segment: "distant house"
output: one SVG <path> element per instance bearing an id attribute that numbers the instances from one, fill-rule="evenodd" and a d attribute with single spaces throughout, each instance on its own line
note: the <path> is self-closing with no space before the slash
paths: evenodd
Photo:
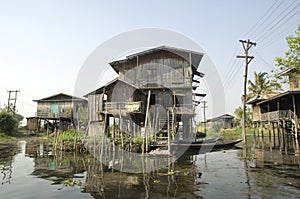
<path id="1" fill-rule="evenodd" d="M 253 121 L 254 125 L 262 130 L 267 123 L 273 130 L 276 124 L 277 130 L 282 129 L 282 131 L 290 131 L 295 134 L 299 131 L 300 117 L 300 71 L 294 68 L 291 68 L 279 74 L 279 75 L 284 76 L 288 76 L 289 80 L 289 90 L 282 93 L 276 94 L 260 95 L 256 96 L 248 101 L 247 103 L 252 105 L 253 113 Z"/>
<path id="2" fill-rule="evenodd" d="M 233 120 L 234 118 L 234 116 L 227 114 L 226 114 L 213 118 L 209 119 L 206 121 L 207 125 L 206 123 L 207 128 L 210 128 L 214 126 L 215 125 L 216 125 L 221 128 L 226 129 L 233 128 L 237 126 L 237 123 Z"/>
<path id="3" fill-rule="evenodd" d="M 88 102 L 84 99 L 61 93 L 54 95 L 37 100 L 32 100 L 37 103 L 37 111 L 35 117 L 27 117 L 27 126 L 28 130 L 34 131 L 38 131 L 41 126 L 41 122 L 53 130 L 53 129 L 58 128 L 66 128 L 71 125 L 74 120 L 73 114 L 78 112 L 79 107 L 86 107 Z"/>
<path id="4" fill-rule="evenodd" d="M 133 135 L 144 131 L 142 128 L 146 129 L 148 137 L 152 133 L 157 132 L 166 133 L 169 127 L 170 132 L 174 135 L 179 124 L 182 124 L 183 134 L 188 137 L 191 132 L 194 114 L 195 96 L 205 96 L 205 94 L 195 93 L 195 90 L 204 74 L 196 70 L 204 54 L 198 52 L 170 47 L 162 46 L 129 55 L 124 59 L 111 62 L 110 65 L 119 76 L 110 82 L 85 96 L 88 97 L 88 104 L 90 126 L 89 127 L 90 134 L 103 132 L 107 126 L 116 125 L 123 131 Z"/>

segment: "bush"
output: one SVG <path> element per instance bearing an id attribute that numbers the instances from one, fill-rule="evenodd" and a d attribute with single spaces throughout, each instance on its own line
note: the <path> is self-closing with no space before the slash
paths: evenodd
<path id="1" fill-rule="evenodd" d="M 60 132 L 58 139 L 58 140 L 63 141 L 71 141 L 75 140 L 76 134 L 76 133 L 74 129 L 72 129 L 62 132 Z"/>
<path id="2" fill-rule="evenodd" d="M 17 130 L 18 126 L 18 121 L 13 115 L 9 113 L 4 110 L 3 109 L 0 113 L 0 132 L 1 132 L 7 135 L 11 135 L 13 132 Z"/>

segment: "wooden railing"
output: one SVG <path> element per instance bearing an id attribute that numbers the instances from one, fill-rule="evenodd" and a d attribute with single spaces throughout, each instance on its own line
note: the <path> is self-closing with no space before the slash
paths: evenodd
<path id="1" fill-rule="evenodd" d="M 261 121 L 269 121 L 286 120 L 295 120 L 296 117 L 294 113 L 290 110 L 281 110 L 277 111 L 274 111 L 261 114 Z"/>
<path id="2" fill-rule="evenodd" d="M 144 109 L 142 105 L 143 103 L 142 101 L 139 101 L 135 102 L 105 102 L 104 105 L 104 110 L 109 113 L 113 113 L 124 112 L 124 111 L 128 113 L 143 113 Z"/>
<path id="3" fill-rule="evenodd" d="M 36 114 L 37 117 L 46 118 L 60 118 L 58 117 L 71 118 L 72 116 L 72 112 L 55 113 L 50 112 L 38 111 Z"/>
<path id="4" fill-rule="evenodd" d="M 186 104 L 182 105 L 174 107 L 174 109 L 175 113 L 179 115 L 186 114 L 194 114 L 194 106 L 191 104 Z"/>

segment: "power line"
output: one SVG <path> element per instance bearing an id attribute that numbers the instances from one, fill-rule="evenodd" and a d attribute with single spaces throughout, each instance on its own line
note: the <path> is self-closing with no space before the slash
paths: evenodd
<path id="1" fill-rule="evenodd" d="M 257 50 L 254 49 L 253 52 L 254 50 L 255 55 L 257 55 L 268 67 L 272 70 L 277 69 L 273 66 L 270 65 L 272 64 L 270 64 L 259 54 Z"/>
<path id="2" fill-rule="evenodd" d="M 237 53 L 239 49 L 239 45 L 236 45 L 236 47 L 234 53 L 231 58 L 227 65 L 228 66 L 232 66 L 232 62 L 235 62 L 236 61 L 235 56 Z M 232 69 L 232 67 L 227 67 L 225 73 L 224 71 L 225 77 L 229 74 L 230 74 L 230 73 Z"/>
<path id="3" fill-rule="evenodd" d="M 285 9 L 274 19 L 269 23 L 268 27 L 271 27 L 269 28 L 260 34 L 256 39 L 257 41 L 262 42 L 262 38 L 266 38 L 264 37 L 268 36 L 273 33 L 275 32 L 273 31 L 274 32 L 270 32 L 272 31 L 274 27 L 278 26 L 282 20 L 283 20 L 291 14 L 295 9 L 299 7 L 300 4 L 299 4 L 291 10 L 287 10 L 296 2 L 296 0 L 293 2 Z M 283 17 L 279 19 L 279 17 L 280 17 L 285 13 L 286 13 Z M 294 13 L 293 17 L 295 15 Z M 269 31 L 270 33 L 269 35 Z M 278 19 L 280 20 L 277 20 Z"/>
<path id="4" fill-rule="evenodd" d="M 255 26 L 252 26 L 248 32 L 243 36 L 246 37 L 247 37 L 249 33 L 250 34 L 252 32 L 254 33 L 257 29 L 259 26 L 256 26 L 263 20 L 261 19 L 265 19 L 263 18 L 267 16 L 267 15 L 279 0 L 276 0 L 272 5 L 265 13 L 254 25 Z M 274 13 L 273 11 L 272 13 Z"/>
<path id="5" fill-rule="evenodd" d="M 271 35 L 272 34 L 274 34 L 275 30 L 276 30 L 282 26 L 277 26 L 274 31 L 273 31 L 269 34 L 265 34 L 261 39 L 261 43 L 262 42 L 266 39 L 266 37 Z M 298 11 L 294 13 L 291 17 L 292 18 L 293 17 L 300 12 L 300 8 L 299 10 L 296 10 Z M 283 23 L 283 24 L 287 22 L 289 19 L 290 21 L 290 18 L 286 18 L 285 22 L 284 20 Z M 280 24 L 279 22 L 278 25 Z"/>
<path id="6" fill-rule="evenodd" d="M 266 19 L 260 24 L 261 25 L 257 27 L 252 33 L 253 36 L 254 34 L 254 32 L 258 30 L 262 27 L 263 27 L 263 26 L 268 20 L 269 19 L 271 18 L 274 13 L 276 13 L 276 10 L 283 4 L 284 0 L 282 0 L 270 14 L 267 18 L 266 16 Z"/>
<path id="7" fill-rule="evenodd" d="M 232 81 L 230 81 L 228 85 L 227 85 L 225 89 L 228 90 L 229 90 L 235 85 L 233 84 L 237 82 L 233 81 L 234 78 L 242 74 L 242 67 L 238 67 L 238 70 L 235 76 L 234 77 L 233 79 L 232 77 Z"/>
<path id="8" fill-rule="evenodd" d="M 282 29 L 284 30 L 277 34 L 278 35 L 274 38 L 273 38 L 270 40 L 266 42 L 258 48 L 261 50 L 262 50 L 270 46 L 270 45 L 275 43 L 279 41 L 278 38 L 283 37 L 285 35 L 286 35 L 294 29 L 296 29 L 300 24 L 299 20 L 297 18 L 297 21 L 291 25 L 290 24 L 290 28 L 286 29 Z"/>
<path id="9" fill-rule="evenodd" d="M 238 60 L 236 60 L 234 65 L 233 66 L 234 69 L 230 75 L 229 73 L 227 80 L 224 85 L 226 86 L 224 87 L 226 87 L 231 84 L 232 84 L 233 81 L 231 80 L 235 79 L 238 74 L 239 74 L 240 70 L 240 62 L 239 64 Z"/>
<path id="10" fill-rule="evenodd" d="M 17 93 L 21 91 L 19 90 L 10 90 L 6 92 L 10 93 L 9 94 L 7 106 L 7 112 L 12 112 L 14 115 L 16 112 L 16 105 L 17 97 Z M 15 93 L 15 95 L 13 99 L 11 95 L 12 93 Z M 10 102 L 12 101 L 13 103 Z"/>
<path id="11" fill-rule="evenodd" d="M 245 66 L 244 83 L 244 87 L 243 104 L 243 126 L 243 141 L 246 142 L 246 131 L 245 127 L 246 121 L 246 105 L 247 87 L 247 80 L 248 70 L 248 66 L 252 59 L 254 59 L 254 57 L 248 55 L 249 51 L 252 46 L 256 46 L 256 43 L 251 42 L 249 39 L 247 41 L 243 40 L 238 40 L 242 43 L 245 53 L 245 55 L 241 56 L 242 55 L 238 55 L 237 58 L 244 58 L 246 63 Z"/>

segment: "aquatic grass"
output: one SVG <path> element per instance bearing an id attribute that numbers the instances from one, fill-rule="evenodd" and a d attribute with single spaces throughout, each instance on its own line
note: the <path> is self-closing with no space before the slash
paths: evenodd
<path id="1" fill-rule="evenodd" d="M 236 139 L 242 138 L 242 128 L 240 127 L 236 127 L 238 128 L 228 129 L 221 129 L 221 133 L 220 134 L 221 138 L 225 140 Z M 254 129 L 252 128 L 246 128 L 246 134 L 249 135 L 253 135 L 254 133 Z"/>
<path id="2" fill-rule="evenodd" d="M 69 186 L 74 187 L 75 185 L 79 186 L 79 187 L 83 185 L 84 184 L 80 181 L 82 180 L 74 180 L 73 178 L 69 178 L 65 180 L 63 184 L 63 186 L 68 187 Z"/>

